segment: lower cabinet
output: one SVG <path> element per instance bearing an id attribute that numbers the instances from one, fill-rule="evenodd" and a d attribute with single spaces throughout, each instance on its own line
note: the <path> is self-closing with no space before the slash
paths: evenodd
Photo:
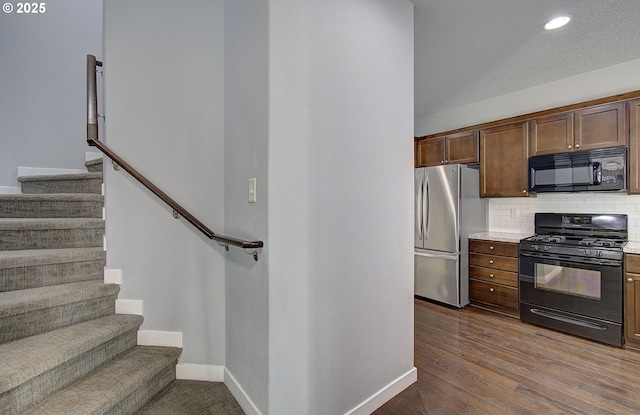
<path id="1" fill-rule="evenodd" d="M 469 240 L 469 275 L 470 281 L 469 294 L 471 304 L 475 305 L 515 317 L 519 317 L 518 272 L 518 243 L 481 240 Z"/>
<path id="2" fill-rule="evenodd" d="M 640 255 L 626 254 L 625 259 L 624 311 L 625 343 L 627 347 L 631 347 L 636 349 L 640 349 Z"/>

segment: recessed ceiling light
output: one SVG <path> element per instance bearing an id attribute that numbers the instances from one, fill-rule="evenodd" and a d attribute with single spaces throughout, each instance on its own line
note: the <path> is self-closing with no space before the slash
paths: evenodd
<path id="1" fill-rule="evenodd" d="M 554 18 L 545 25 L 545 29 L 550 30 L 558 28 L 563 26 L 569 22 L 570 21 L 570 17 L 566 16 L 562 16 L 560 17 Z"/>

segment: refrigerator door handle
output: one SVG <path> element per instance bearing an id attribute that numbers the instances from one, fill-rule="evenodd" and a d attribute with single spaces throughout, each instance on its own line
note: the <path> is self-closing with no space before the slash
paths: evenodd
<path id="1" fill-rule="evenodd" d="M 419 251 L 415 251 L 414 254 L 416 256 L 434 258 L 438 258 L 454 260 L 459 259 L 459 253 L 457 252 L 447 253 L 423 252 Z"/>
<path id="2" fill-rule="evenodd" d="M 425 177 L 424 181 L 426 189 L 426 192 L 423 192 L 422 199 L 423 208 L 424 210 L 423 215 L 424 227 L 423 225 L 424 233 L 424 240 L 426 241 L 429 236 L 429 202 L 430 194 L 429 181 L 429 177 L 427 173 L 425 173 Z"/>
<path id="3" fill-rule="evenodd" d="M 416 225 L 419 240 L 423 240 L 423 219 L 422 208 L 423 210 L 422 202 L 423 186 L 423 182 L 421 182 L 417 190 L 418 194 L 416 195 L 414 208 L 415 212 L 415 227 Z"/>

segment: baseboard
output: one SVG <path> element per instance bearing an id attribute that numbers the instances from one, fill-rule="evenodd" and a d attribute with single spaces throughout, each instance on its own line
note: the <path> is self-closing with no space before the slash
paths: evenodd
<path id="1" fill-rule="evenodd" d="M 0 194 L 21 194 L 21 188 L 17 186 L 0 186 Z"/>
<path id="2" fill-rule="evenodd" d="M 345 415 L 368 415 L 372 413 L 383 405 L 399 393 L 417 381 L 417 370 L 414 366 L 414 368 L 390 383 L 366 400 Z"/>
<path id="3" fill-rule="evenodd" d="M 177 332 L 155 331 L 149 330 L 138 330 L 138 345 L 147 346 L 154 346 L 175 347 L 182 348 L 182 332 Z"/>
<path id="4" fill-rule="evenodd" d="M 224 382 L 225 374 L 225 368 L 222 366 L 209 365 L 193 364 L 181 364 L 181 363 L 176 366 L 176 378 L 183 380 L 191 380 L 213 382 Z"/>
<path id="5" fill-rule="evenodd" d="M 122 270 L 120 269 L 111 269 L 105 268 L 104 271 L 104 283 L 107 284 L 115 284 L 122 285 Z"/>
<path id="6" fill-rule="evenodd" d="M 115 310 L 115 314 L 126 314 L 143 315 L 143 300 L 136 300 L 116 299 Z"/>
<path id="7" fill-rule="evenodd" d="M 245 413 L 247 415 L 262 415 L 260 411 L 247 394 L 228 369 L 224 368 L 224 383 L 227 387 L 238 403 Z"/>
<path id="8" fill-rule="evenodd" d="M 67 169 L 47 168 L 25 167 L 18 167 L 18 177 L 29 176 L 49 175 L 70 174 L 83 173 L 87 173 L 87 170 L 75 169 Z"/>

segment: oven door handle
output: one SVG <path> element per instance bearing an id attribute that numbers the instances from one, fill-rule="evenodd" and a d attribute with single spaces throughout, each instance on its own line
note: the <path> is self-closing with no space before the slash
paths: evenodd
<path id="1" fill-rule="evenodd" d="M 606 266 L 621 267 L 622 265 L 622 261 L 620 261 L 609 259 L 601 259 L 599 258 L 585 257 L 590 260 L 585 261 L 577 260 L 568 256 L 559 256 L 551 254 L 538 253 L 532 252 L 524 252 L 522 251 L 518 254 L 521 256 L 533 258 L 545 259 L 549 260 L 560 261 L 573 264 L 594 265 Z"/>
<path id="2" fill-rule="evenodd" d="M 600 330 L 605 330 L 608 328 L 606 326 L 577 319 L 572 318 L 547 311 L 535 308 L 531 308 L 530 311 L 533 314 L 539 315 L 543 317 L 552 319 L 571 324 L 577 325 L 591 329 Z"/>

